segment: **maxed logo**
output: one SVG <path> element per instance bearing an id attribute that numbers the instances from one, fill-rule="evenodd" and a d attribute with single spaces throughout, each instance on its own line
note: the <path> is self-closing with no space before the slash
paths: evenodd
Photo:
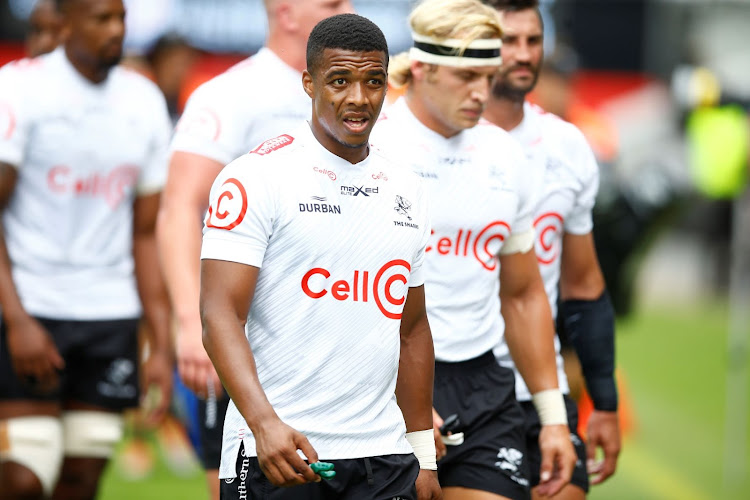
<path id="1" fill-rule="evenodd" d="M 372 194 L 379 194 L 379 188 L 377 187 L 372 188 L 361 186 L 360 187 L 354 186 L 341 186 L 341 194 L 355 197 L 361 195 L 364 197 L 368 197 Z"/>
<path id="2" fill-rule="evenodd" d="M 435 252 L 441 255 L 451 255 L 459 257 L 474 258 L 488 271 L 495 271 L 498 265 L 497 256 L 502 244 L 510 234 L 510 228 L 507 223 L 500 221 L 495 221 L 490 223 L 475 234 L 472 230 L 459 229 L 455 236 L 442 236 L 436 235 L 433 229 L 432 234 L 438 241 L 426 247 L 426 253 Z"/>
<path id="3" fill-rule="evenodd" d="M 371 271 L 354 270 L 351 276 L 344 279 L 340 277 L 332 277 L 331 272 L 324 268 L 314 268 L 305 273 L 301 281 L 302 292 L 309 297 L 316 300 L 328 297 L 338 301 L 368 302 L 373 301 L 384 316 L 390 319 L 400 320 L 408 289 L 407 283 L 410 272 L 410 265 L 406 260 L 396 259 L 388 262 L 373 274 Z"/>
<path id="4" fill-rule="evenodd" d="M 539 263 L 547 265 L 551 264 L 560 256 L 561 236 L 563 228 L 563 218 L 560 214 L 553 212 L 549 212 L 541 215 L 534 221 L 534 225 L 537 238 L 535 245 L 535 249 Z"/>

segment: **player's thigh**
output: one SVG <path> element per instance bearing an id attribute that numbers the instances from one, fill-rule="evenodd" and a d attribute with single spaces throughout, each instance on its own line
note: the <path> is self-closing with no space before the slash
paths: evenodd
<path id="1" fill-rule="evenodd" d="M 513 500 L 512 498 L 499 495 L 485 491 L 456 487 L 442 487 L 443 500 L 502 500 L 504 499 Z"/>
<path id="2" fill-rule="evenodd" d="M 532 500 L 584 500 L 586 497 L 586 492 L 578 486 L 573 484 L 568 484 L 556 495 L 551 497 L 539 495 L 536 490 L 537 488 L 532 488 Z"/>
<path id="3" fill-rule="evenodd" d="M 448 446 L 447 456 L 438 462 L 438 475 L 442 487 L 488 493 L 500 497 L 523 499 L 529 497 L 528 471 L 525 456 L 525 432 L 523 411 L 515 398 L 515 377 L 511 370 L 499 366 L 490 354 L 464 363 L 436 364 L 434 401 L 436 409 L 444 419 L 454 414 L 460 422 L 456 432 L 464 432 L 464 441 L 460 445 Z"/>
<path id="4" fill-rule="evenodd" d="M 67 369 L 58 371 L 59 386 L 51 389 L 43 389 L 39 387 L 34 377 L 28 376 L 20 377 L 16 374 L 9 352 L 7 341 L 7 331 L 5 323 L 0 320 L 0 420 L 18 416 L 41 415 L 58 416 L 63 389 L 67 378 Z M 46 319 L 36 318 L 45 328 L 48 332 L 67 365 L 68 361 L 65 357 L 68 346 L 66 342 L 67 332 L 66 322 Z"/>
<path id="5" fill-rule="evenodd" d="M 578 413 L 576 403 L 566 395 L 565 400 L 571 441 L 574 447 L 577 457 L 570 483 L 575 488 L 565 493 L 572 498 L 584 498 L 589 489 L 589 480 L 586 465 L 586 447 L 585 443 L 578 433 L 577 429 L 578 423 Z M 526 442 L 531 484 L 532 488 L 538 485 L 540 480 L 541 456 L 539 445 L 539 435 L 541 431 L 541 425 L 536 410 L 531 402 L 523 402 L 522 407 L 525 415 L 526 427 Z M 578 491 L 583 492 L 583 497 L 576 496 Z"/>
<path id="6" fill-rule="evenodd" d="M 121 440 L 124 433 L 124 424 L 121 412 L 82 401 L 68 400 L 64 404 L 61 416 L 63 435 L 63 446 L 64 458 L 59 480 L 52 499 L 85 498 L 93 498 L 97 491 L 100 478 L 117 445 Z"/>
<path id="7" fill-rule="evenodd" d="M 34 498 L 35 496 L 50 495 L 58 479 L 63 458 L 63 443 L 61 422 L 58 416 L 60 406 L 55 403 L 38 403 L 34 401 L 0 401 L 0 469 L 0 491 L 4 491 L 11 498 Z"/>
<path id="8" fill-rule="evenodd" d="M 5 326 L 0 321 L 0 489 L 9 495 L 28 496 L 50 494 L 59 476 L 63 453 L 61 424 L 59 419 L 61 408 L 60 402 L 61 386 L 48 390 L 40 390 L 33 378 L 18 377 L 14 370 L 8 351 Z M 56 322 L 48 323 L 43 326 L 49 330 L 55 342 Z M 64 380 L 64 373 L 60 373 L 61 385 Z M 56 341 L 59 350 L 64 351 Z"/>

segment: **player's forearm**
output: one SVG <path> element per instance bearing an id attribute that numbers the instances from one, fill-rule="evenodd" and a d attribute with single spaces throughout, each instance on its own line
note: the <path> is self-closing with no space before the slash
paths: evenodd
<path id="1" fill-rule="evenodd" d="M 505 337 L 513 360 L 532 394 L 545 390 L 558 388 L 553 323 L 550 308 L 543 287 L 531 286 L 523 293 L 512 296 L 505 296 L 501 294 L 502 312 L 506 325 Z"/>
<path id="2" fill-rule="evenodd" d="M 178 322 L 186 322 L 198 320 L 199 316 L 198 312 L 200 277 L 200 256 L 201 234 L 197 210 L 183 209 L 174 202 L 170 202 L 165 199 L 165 203 L 160 210 L 157 225 L 157 235 L 158 247 L 161 265 L 174 312 Z"/>
<path id="3" fill-rule="evenodd" d="M 215 368 L 224 387 L 252 431 L 256 432 L 269 419 L 279 419 L 268 400 L 260 383 L 253 354 L 244 333 L 244 322 L 228 309 L 216 309 L 204 307 L 202 311 L 203 333 L 203 344 Z"/>
<path id="4" fill-rule="evenodd" d="M 587 387 L 597 410 L 608 411 L 616 411 L 618 404 L 618 394 L 614 375 L 615 363 L 614 312 L 608 294 L 605 292 L 595 300 L 566 300 L 561 303 L 560 314 L 565 330 L 573 345 L 579 358 Z"/>
<path id="5" fill-rule="evenodd" d="M 14 283 L 12 276 L 11 264 L 6 245 L 4 228 L 0 218 L 0 309 L 6 323 L 11 324 L 27 317 L 28 315 L 23 306 Z"/>
<path id="6" fill-rule="evenodd" d="M 167 292 L 160 269 L 156 246 L 156 238 L 153 232 L 135 233 L 133 245 L 136 278 L 143 311 L 143 316 L 148 325 L 150 348 L 163 353 L 171 355 L 172 351 L 172 345 L 170 333 L 170 307 Z"/>
<path id="7" fill-rule="evenodd" d="M 432 402 L 434 367 L 434 351 L 433 342 L 426 315 L 416 322 L 410 335 L 401 335 L 401 350 L 396 391 L 397 400 L 405 420 L 407 432 L 423 430 L 432 428 Z"/>
<path id="8" fill-rule="evenodd" d="M 18 172 L 14 166 L 0 161 L 0 310 L 6 322 L 10 323 L 27 318 L 28 315 L 23 306 L 12 278 L 12 267 L 5 240 L 5 229 L 2 220 L 3 212 L 13 193 L 17 182 Z"/>

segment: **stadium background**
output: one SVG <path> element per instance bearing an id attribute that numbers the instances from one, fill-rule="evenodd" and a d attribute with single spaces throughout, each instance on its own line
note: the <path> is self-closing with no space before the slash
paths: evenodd
<path id="1" fill-rule="evenodd" d="M 746 48 L 746 30 L 750 23 L 750 0 L 552 0 L 542 2 L 546 29 L 546 51 L 552 62 L 536 99 L 554 106 L 583 129 L 601 161 L 602 185 L 596 211 L 596 237 L 599 254 L 618 313 L 618 364 L 623 403 L 624 445 L 617 474 L 606 483 L 593 489 L 591 499 L 750 499 L 749 339 L 750 335 L 750 198 L 747 187 L 750 93 L 750 52 Z M 261 0 L 125 0 L 129 8 L 127 48 L 132 65 L 148 62 L 159 41 L 177 41 L 190 47 L 189 65 L 173 101 L 177 113 L 192 88 L 260 48 L 266 32 Z M 205 499 L 203 480 L 192 457 L 185 453 L 181 429 L 171 426 L 157 433 L 143 432 L 123 444 L 104 481 L 100 496 L 103 500 L 172 498 Z M 354 0 L 355 9 L 382 27 L 394 52 L 405 49 L 410 42 L 405 20 L 413 0 Z M 0 0 L 0 64 L 23 56 L 25 22 L 34 0 Z M 137 458 L 153 454 L 154 463 L 139 464 Z"/>

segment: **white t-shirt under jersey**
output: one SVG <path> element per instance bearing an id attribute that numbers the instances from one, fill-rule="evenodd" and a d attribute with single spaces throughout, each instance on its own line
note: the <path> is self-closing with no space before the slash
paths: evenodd
<path id="1" fill-rule="evenodd" d="M 18 181 L 3 218 L 6 242 L 11 259 L 14 282 L 26 311 L 33 315 L 57 319 L 94 320 L 137 317 L 140 313 L 140 302 L 136 291 L 132 253 L 132 222 L 134 197 L 161 191 L 166 175 L 166 156 L 171 128 L 165 102 L 158 88 L 144 77 L 120 67 L 113 68 L 103 83 L 93 84 L 76 71 L 61 48 L 48 55 L 11 63 L 0 70 L 0 160 L 18 168 Z"/>
<path id="2" fill-rule="evenodd" d="M 245 153 L 264 140 L 287 132 L 301 121 L 310 117 L 310 100 L 302 86 L 302 74 L 286 64 L 271 49 L 263 48 L 256 54 L 200 86 L 189 98 L 184 112 L 177 125 L 171 149 L 201 155 L 225 165 Z"/>
<path id="3" fill-rule="evenodd" d="M 522 145 L 530 159 L 541 167 L 538 171 L 543 173 L 543 177 L 537 179 L 538 204 L 535 210 L 535 225 L 537 236 L 535 247 L 542 277 L 554 318 L 557 313 L 558 287 L 561 269 L 562 240 L 565 233 L 580 235 L 588 234 L 593 229 L 592 212 L 598 188 L 598 167 L 594 155 L 583 134 L 573 125 L 529 103 L 524 104 L 524 120 L 511 133 Z M 564 393 L 570 392 L 562 361 L 559 339 L 555 337 L 559 384 Z M 494 351 L 502 365 L 515 368 L 506 345 L 501 345 Z M 519 400 L 528 400 L 531 396 L 522 378 L 517 376 L 517 396 Z"/>
<path id="4" fill-rule="evenodd" d="M 532 185 L 524 154 L 518 144 L 505 131 L 485 121 L 448 139 L 426 127 L 410 111 L 404 99 L 399 99 L 383 113 L 373 132 L 371 142 L 408 165 L 425 180 L 432 202 L 432 233 L 426 252 L 425 288 L 427 309 L 434 342 L 436 359 L 445 362 L 456 362 L 475 358 L 491 350 L 500 342 L 504 332 L 504 322 L 500 313 L 498 257 L 505 241 L 512 235 L 520 235 L 532 229 Z"/>
<path id="5" fill-rule="evenodd" d="M 408 288 L 423 285 L 424 250 L 429 236 L 428 202 L 420 179 L 372 149 L 366 160 L 354 165 L 326 150 L 314 137 L 304 121 L 302 127 L 264 143 L 225 167 L 213 184 L 205 225 L 201 258 L 231 261 L 261 268 L 246 328 L 264 392 L 282 421 L 306 435 L 322 460 L 343 459 L 413 452 L 405 438 L 405 425 L 394 395 L 400 352 L 400 319 Z M 255 442 L 235 404 L 231 402 L 225 419 L 220 478 L 234 477 L 237 453 L 242 439 L 249 456 L 255 455 Z"/>

